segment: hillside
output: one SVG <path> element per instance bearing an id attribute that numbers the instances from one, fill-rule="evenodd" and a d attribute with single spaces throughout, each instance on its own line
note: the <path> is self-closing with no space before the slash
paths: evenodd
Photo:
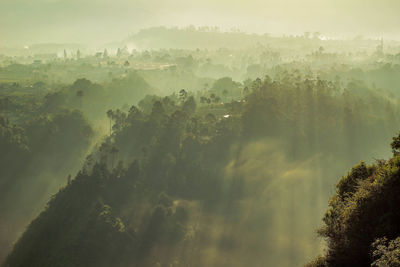
<path id="1" fill-rule="evenodd" d="M 379 150 L 396 130 L 397 111 L 386 107 L 387 101 L 366 87 L 361 90 L 342 89 L 327 81 L 302 79 L 288 73 L 282 80 L 261 79 L 253 80 L 246 90 L 238 88 L 230 94 L 239 100 L 224 103 L 212 100 L 213 89 L 196 96 L 184 90 L 167 97 L 148 96 L 127 111 L 116 109 L 107 111 L 111 132 L 86 160 L 78 174 L 50 200 L 44 211 L 30 224 L 5 261 L 4 266 L 155 266 L 219 266 L 272 265 L 289 266 L 306 261 L 320 252 L 323 247 L 319 240 L 313 238 L 313 232 L 325 207 L 309 203 L 321 203 L 339 174 L 364 155 L 380 157 L 386 155 Z"/>
<path id="2" fill-rule="evenodd" d="M 325 255 L 314 260 L 309 266 L 398 266 L 400 262 L 399 246 L 400 224 L 400 215 L 398 207 L 400 202 L 399 194 L 400 166 L 400 135 L 393 138 L 391 145 L 393 152 L 393 157 L 388 160 L 378 160 L 373 165 L 362 162 L 355 166 L 344 176 L 340 180 L 336 186 L 336 191 L 329 201 L 329 207 L 323 219 L 324 224 L 319 230 L 319 234 L 327 239 L 328 248 Z"/>

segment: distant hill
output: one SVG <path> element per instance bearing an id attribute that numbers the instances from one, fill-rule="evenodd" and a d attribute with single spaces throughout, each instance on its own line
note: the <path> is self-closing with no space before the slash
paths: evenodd
<path id="1" fill-rule="evenodd" d="M 174 48 L 188 49 L 205 48 L 217 48 L 224 47 L 239 48 L 246 47 L 260 43 L 265 43 L 270 37 L 266 34 L 262 35 L 243 33 L 245 32 L 221 32 L 215 27 L 211 28 L 205 27 L 197 29 L 193 27 L 179 28 L 154 27 L 141 30 L 127 39 L 123 43 L 128 46 L 131 46 L 138 49 L 151 49 Z"/>
<path id="2" fill-rule="evenodd" d="M 222 31 L 217 27 L 195 27 L 191 26 L 184 28 L 175 27 L 171 28 L 161 26 L 143 29 L 119 43 L 118 42 L 110 43 L 107 48 L 127 47 L 130 49 L 145 50 L 172 49 L 212 49 L 225 48 L 238 49 L 249 48 L 257 46 L 266 46 L 277 49 L 284 50 L 288 53 L 295 51 L 301 51 L 306 53 L 310 53 L 322 47 L 332 52 L 338 52 L 342 51 L 351 52 L 356 52 L 361 48 L 371 53 L 375 51 L 380 42 L 378 39 L 364 39 L 359 37 L 355 39 L 330 39 L 318 32 L 301 35 L 292 35 L 274 36 L 267 34 L 254 34 L 234 30 L 230 31 Z M 397 46 L 397 42 L 393 41 L 386 41 L 391 46 Z"/>

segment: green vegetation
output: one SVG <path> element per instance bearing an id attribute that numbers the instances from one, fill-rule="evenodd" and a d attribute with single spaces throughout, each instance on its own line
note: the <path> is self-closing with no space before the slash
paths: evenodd
<path id="1" fill-rule="evenodd" d="M 0 263 L 3 267 L 41 266 L 295 266 L 305 264 L 320 254 L 309 266 L 395 266 L 399 265 L 398 173 L 400 166 L 400 135 L 392 140 L 392 159 L 386 145 L 400 128 L 399 59 L 398 42 L 392 41 L 384 48 L 380 40 L 357 38 L 353 40 L 324 40 L 319 33 L 280 37 L 244 33 L 236 31 L 222 32 L 214 28 L 172 28 L 158 27 L 143 30 L 120 42 L 91 50 L 85 46 L 46 44 L 13 51 L 0 58 Z M 367 160 L 357 165 L 337 183 L 337 178 L 361 159 Z M 336 191 L 326 211 L 328 200 L 336 183 Z M 322 217 L 323 225 L 316 235 Z"/>
<path id="2" fill-rule="evenodd" d="M 319 234 L 327 239 L 328 249 L 325 256 L 315 260 L 310 266 L 398 266 L 400 261 L 399 249 L 400 219 L 398 208 L 399 199 L 400 157 L 398 152 L 400 148 L 399 143 L 400 135 L 393 138 L 392 147 L 395 156 L 388 160 L 378 160 L 375 164 L 367 165 L 363 162 L 353 167 L 349 173 L 340 180 L 336 187 L 336 194 L 329 200 L 329 207 L 324 217 L 324 226 L 319 230 Z"/>

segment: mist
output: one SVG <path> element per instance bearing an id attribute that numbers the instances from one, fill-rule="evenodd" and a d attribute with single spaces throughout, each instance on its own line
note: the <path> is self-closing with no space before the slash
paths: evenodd
<path id="1" fill-rule="evenodd" d="M 396 0 L 340 1 L 327 0 L 323 1 L 311 0 L 296 1 L 292 0 L 276 1 L 261 1 L 257 0 L 243 1 L 183 1 L 179 0 L 161 1 L 137 1 L 119 0 L 111 2 L 107 1 L 49 0 L 26 1 L 22 0 L 5 0 L 0 3 L 0 45 L 11 44 L 25 45 L 25 44 L 54 42 L 63 43 L 79 43 L 93 45 L 121 40 L 143 28 L 158 26 L 176 26 L 181 27 L 189 25 L 200 26 L 218 26 L 225 30 L 235 28 L 246 32 L 263 34 L 267 33 L 277 35 L 297 35 L 302 34 L 306 31 L 313 32 L 318 31 L 329 37 L 336 38 L 353 37 L 359 35 L 370 37 L 383 37 L 387 39 L 398 39 L 399 31 L 398 27 L 400 20 L 397 13 L 400 8 L 400 4 Z"/>
<path id="2" fill-rule="evenodd" d="M 45 266 L 76 267 L 179 266 L 390 266 L 399 261 L 400 233 L 399 197 L 400 157 L 400 19 L 400 2 L 393 0 L 318 1 L 314 0 L 185 1 L 181 0 L 160 1 L 0 0 L 0 267 Z"/>

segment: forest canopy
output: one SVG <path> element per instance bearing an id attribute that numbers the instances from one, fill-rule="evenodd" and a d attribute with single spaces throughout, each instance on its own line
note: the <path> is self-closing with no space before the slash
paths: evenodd
<path id="1" fill-rule="evenodd" d="M 39 1 L 35 4 L 8 0 L 0 3 L 0 21 L 11 21 L 9 15 L 2 16 L 4 7 L 9 11 L 22 5 L 34 7 L 13 31 L 1 28 L 7 39 L 0 44 L 0 267 L 151 266 L 329 266 L 399 266 L 399 200 L 400 134 L 400 44 L 398 40 L 373 36 L 379 31 L 370 30 L 368 36 L 354 35 L 347 38 L 333 37 L 334 31 L 323 33 L 313 27 L 301 33 L 268 34 L 211 26 L 148 26 L 110 41 L 77 42 L 73 37 L 92 29 L 85 38 L 108 31 L 112 24 L 99 30 L 109 19 L 113 10 L 132 7 L 129 1 L 118 0 L 105 12 L 106 1 L 99 1 L 75 33 L 65 32 L 66 39 L 57 33 L 50 42 L 42 42 L 52 31 L 38 16 L 58 17 L 52 26 L 60 32 L 80 22 L 89 3 L 78 1 Z M 251 0 L 255 6 L 239 3 L 201 3 L 245 12 L 261 7 L 254 15 L 255 21 L 263 3 Z M 293 22 L 300 20 L 302 9 L 294 10 L 299 5 L 288 0 L 275 5 L 278 18 L 285 4 L 292 4 Z M 394 21 L 395 2 L 389 9 L 368 1 L 365 10 L 382 9 Z M 36 35 L 16 36 L 32 17 L 32 27 L 39 25 Z M 161 12 L 167 5 L 139 2 L 135 12 L 149 6 Z M 305 6 L 314 4 L 315 10 L 332 10 L 313 0 L 306 0 Z M 69 25 L 60 26 L 72 11 L 77 18 Z M 108 38 L 119 34 L 118 22 L 125 17 L 122 13 Z M 104 21 L 89 27 L 93 15 L 104 17 Z M 179 3 L 175 11 L 184 10 L 187 4 Z M 356 2 L 348 4 L 350 10 L 355 10 Z"/>

